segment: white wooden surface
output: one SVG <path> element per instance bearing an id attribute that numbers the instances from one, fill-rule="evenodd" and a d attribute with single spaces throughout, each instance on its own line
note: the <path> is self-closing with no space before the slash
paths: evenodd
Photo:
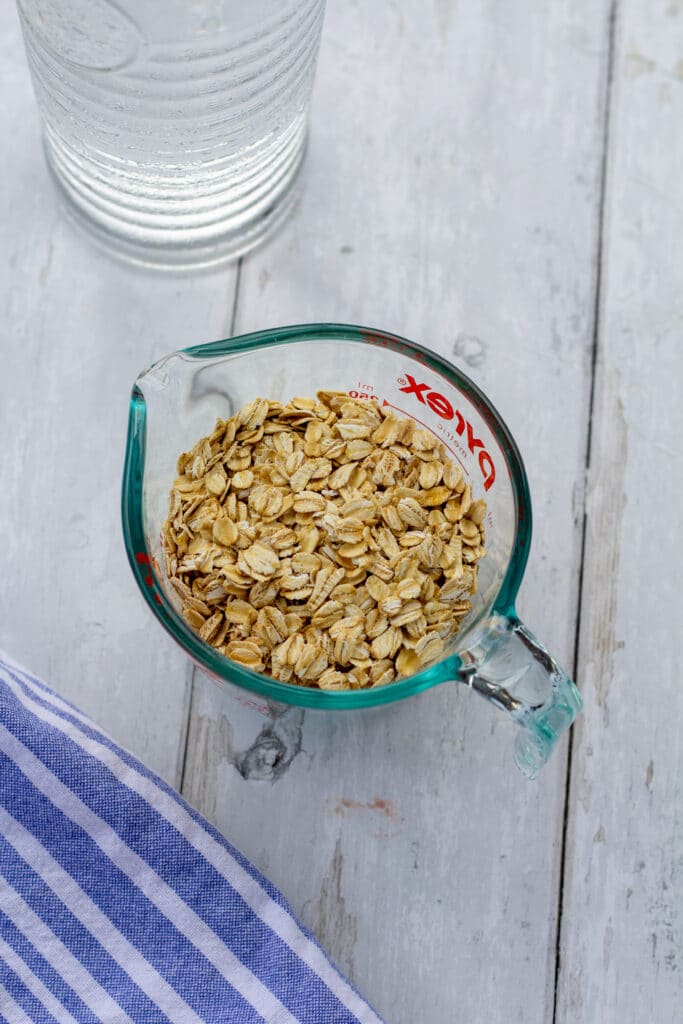
<path id="1" fill-rule="evenodd" d="M 123 550 L 118 510 L 129 391 L 137 373 L 156 358 L 186 342 L 223 336 L 229 331 L 236 271 L 194 279 L 165 279 L 127 269 L 86 244 L 60 211 L 41 151 L 39 127 L 14 4 L 3 4 L 0 11 L 3 100 L 0 109 L 4 152 L 2 202 L 2 349 L 0 377 L 0 519 L 3 534 L 0 598 L 0 644 L 87 711 L 173 783 L 179 782 L 187 712 L 187 670 L 183 656 L 158 632 L 151 629 Z"/>
<path id="2" fill-rule="evenodd" d="M 683 4 L 656 0 L 647 4 L 625 0 L 616 17 L 607 175 L 598 358 L 592 426 L 579 660 L 586 710 L 574 736 L 566 858 L 558 1019 L 580 1024 L 611 1020 L 678 1024 L 683 1018 L 683 692 L 681 678 L 683 602 L 677 537 L 682 534 L 683 420 L 682 389 L 683 311 Z"/>
<path id="3" fill-rule="evenodd" d="M 2 205 L 4 342 L 0 383 L 1 646 L 39 672 L 173 783 L 276 882 L 353 981 L 392 1024 L 680 1021 L 682 828 L 679 568 L 682 302 L 683 5 L 676 0 L 522 0 L 514 5 L 456 0 L 349 3 L 328 5 L 302 200 L 282 234 L 236 269 L 169 279 L 120 266 L 91 248 L 59 211 L 40 153 L 37 121 L 12 6 L 0 11 L 0 53 L 8 96 L 0 112 L 6 156 Z M 569 749 L 565 740 L 536 784 L 526 783 L 511 766 L 511 727 L 476 697 L 445 686 L 401 706 L 351 719 L 291 711 L 273 723 L 254 718 L 188 667 L 165 634 L 150 620 L 125 561 L 119 527 L 118 496 L 129 384 L 150 360 L 181 345 L 276 324 L 328 319 L 365 323 L 406 334 L 462 365 L 494 399 L 522 446 L 534 496 L 535 536 L 519 610 L 567 667 L 575 661 L 588 706 Z M 583 484 L 590 444 L 587 502 Z"/>

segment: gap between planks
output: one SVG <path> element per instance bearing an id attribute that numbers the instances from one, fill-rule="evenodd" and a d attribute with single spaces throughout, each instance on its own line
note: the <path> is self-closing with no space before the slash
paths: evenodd
<path id="1" fill-rule="evenodd" d="M 184 722 L 184 734 L 181 740 L 182 753 L 178 773 L 179 779 L 178 788 L 181 795 L 185 795 L 185 788 L 189 746 L 190 726 L 195 695 L 195 687 L 197 668 L 193 663 L 189 661 L 189 679 L 187 684 L 189 692 L 186 702 L 186 710 Z M 243 259 L 241 256 L 237 262 L 235 282 L 232 307 L 228 332 L 228 337 L 232 338 L 234 336 L 238 306 L 238 301 L 242 272 Z"/>
<path id="2" fill-rule="evenodd" d="M 605 223 L 609 161 L 615 57 L 619 0 L 611 0 L 607 22 L 607 45 L 604 86 L 604 106 L 602 118 L 603 148 L 601 162 L 595 256 L 596 271 L 593 310 L 593 325 L 591 351 L 588 414 L 583 479 L 583 510 L 579 562 L 579 571 L 572 671 L 572 677 L 576 680 L 578 675 L 584 584 L 584 573 L 587 535 L 587 492 L 591 458 L 593 423 L 595 410 L 596 374 L 600 344 Z M 571 802 L 571 776 L 574 740 L 574 732 L 572 728 L 569 733 L 566 767 L 563 819 L 560 852 L 560 869 L 558 883 L 558 909 L 556 933 L 552 1024 L 558 1024 L 558 993 L 561 964 L 561 946 L 563 922 L 565 872 L 567 853 L 567 836 Z"/>

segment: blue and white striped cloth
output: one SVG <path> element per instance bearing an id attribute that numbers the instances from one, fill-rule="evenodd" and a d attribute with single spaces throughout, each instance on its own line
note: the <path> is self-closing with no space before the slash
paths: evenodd
<path id="1" fill-rule="evenodd" d="M 266 1021 L 272 1024 L 381 1024 L 378 1017 L 333 966 L 309 933 L 297 922 L 282 895 L 173 790 L 41 682 L 0 654 L 0 1023 L 75 1024 L 153 1024 L 157 1022 L 247 1024 Z"/>

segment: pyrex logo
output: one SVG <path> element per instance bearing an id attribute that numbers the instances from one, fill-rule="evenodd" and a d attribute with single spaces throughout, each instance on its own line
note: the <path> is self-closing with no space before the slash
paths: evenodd
<path id="1" fill-rule="evenodd" d="M 405 385 L 399 388 L 401 392 L 413 395 L 422 403 L 426 405 L 441 418 L 445 420 L 455 420 L 455 429 L 457 434 L 465 437 L 468 448 L 472 454 L 478 453 L 478 464 L 484 480 L 484 488 L 487 492 L 495 481 L 495 468 L 492 458 L 486 450 L 483 441 L 476 437 L 472 426 L 444 395 L 432 389 L 428 383 L 418 383 L 412 375 L 405 373 Z M 404 379 L 400 378 L 398 384 L 404 384 Z"/>

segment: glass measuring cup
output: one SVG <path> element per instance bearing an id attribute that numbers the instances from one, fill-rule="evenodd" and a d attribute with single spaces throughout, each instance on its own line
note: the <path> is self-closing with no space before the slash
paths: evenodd
<path id="1" fill-rule="evenodd" d="M 204 671 L 221 683 L 235 688 L 243 703 L 268 710 L 265 701 L 331 711 L 366 708 L 402 699 L 449 680 L 463 683 L 506 711 L 518 725 L 514 757 L 521 771 L 532 779 L 583 705 L 577 687 L 516 615 L 514 604 L 527 561 L 531 535 L 531 508 L 526 476 L 515 441 L 488 399 L 465 375 L 438 356 L 393 334 L 354 326 L 319 324 L 275 329 L 181 350 L 165 357 L 139 376 L 132 390 L 122 492 L 123 531 L 128 558 L 144 598 L 163 626 Z M 164 575 L 161 534 L 178 455 L 212 430 L 218 417 L 225 419 L 258 395 L 285 402 L 295 395 L 313 396 L 318 389 L 344 390 L 356 398 L 387 404 L 437 435 L 472 485 L 473 497 L 486 500 L 486 555 L 479 564 L 479 589 L 452 645 L 439 661 L 414 675 L 380 687 L 332 692 L 282 683 L 232 662 L 196 635 L 181 616 L 176 595 Z"/>

